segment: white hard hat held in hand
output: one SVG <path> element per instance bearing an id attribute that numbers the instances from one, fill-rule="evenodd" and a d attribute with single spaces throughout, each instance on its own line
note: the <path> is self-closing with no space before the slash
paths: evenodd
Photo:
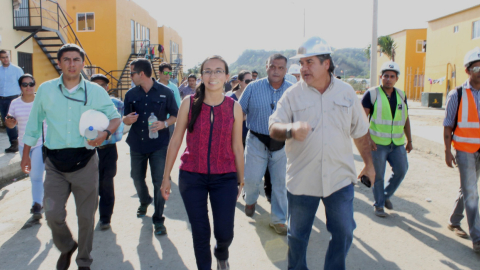
<path id="1" fill-rule="evenodd" d="M 380 74 L 382 74 L 386 71 L 393 71 L 397 73 L 397 76 L 401 75 L 400 74 L 400 68 L 398 64 L 392 61 L 387 61 L 389 62 L 386 62 L 382 65 L 380 70 Z"/>
<path id="2" fill-rule="evenodd" d="M 331 48 L 325 40 L 319 37 L 311 37 L 302 43 L 300 47 L 298 48 L 297 53 L 294 57 L 289 58 L 291 59 L 298 59 L 312 56 L 319 55 L 332 54 L 332 52 Z"/>
<path id="3" fill-rule="evenodd" d="M 473 62 L 480 61 L 480 48 L 478 47 L 477 47 L 472 50 L 466 53 L 464 60 L 464 65 L 467 69 Z"/>
<path id="4" fill-rule="evenodd" d="M 300 74 L 300 66 L 297 64 L 292 64 L 289 69 L 288 72 L 288 74 Z"/>

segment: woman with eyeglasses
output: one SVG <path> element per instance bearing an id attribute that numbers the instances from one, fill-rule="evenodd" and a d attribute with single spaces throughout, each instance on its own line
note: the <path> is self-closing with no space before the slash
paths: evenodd
<path id="1" fill-rule="evenodd" d="M 251 72 L 246 70 L 242 70 L 238 75 L 238 78 L 239 82 L 232 90 L 232 91 L 227 93 L 226 96 L 228 96 L 232 98 L 236 101 L 238 101 L 247 86 L 252 81 L 252 76 Z M 246 126 L 246 122 L 244 119 L 243 123 L 242 140 L 242 142 L 245 149 L 245 143 L 246 137 L 248 133 L 248 130 Z"/>
<path id="2" fill-rule="evenodd" d="M 224 85 L 229 77 L 228 65 L 221 56 L 213 56 L 206 59 L 201 66 L 201 84 L 197 87 L 195 95 L 186 96 L 181 104 L 177 118 L 177 125 L 168 147 L 161 193 L 165 200 L 169 200 L 171 184 L 170 174 L 183 140 L 184 134 L 188 129 L 186 140 L 186 148 L 181 157 L 179 180 L 179 188 L 191 226 L 197 269 L 211 269 L 212 263 L 210 244 L 211 233 L 208 212 L 208 197 L 210 201 L 213 217 L 214 233 L 217 243 L 214 250 L 214 254 L 217 260 L 217 269 L 229 269 L 228 259 L 229 255 L 228 249 L 233 240 L 234 232 L 234 221 L 236 202 L 243 187 L 244 160 L 242 142 L 242 133 L 243 113 L 240 105 L 231 98 L 224 95 Z"/>
<path id="3" fill-rule="evenodd" d="M 33 76 L 27 73 L 21 76 L 18 81 L 21 89 L 21 96 L 12 101 L 6 118 L 6 126 L 9 128 L 13 128 L 18 124 L 18 134 L 19 150 L 21 157 L 23 153 L 24 144 L 22 140 L 25 132 L 25 128 L 32 108 L 35 97 L 35 81 Z M 30 211 L 33 215 L 33 219 L 42 219 L 42 214 L 44 190 L 43 186 L 45 165 L 44 164 L 42 154 L 42 138 L 39 138 L 37 144 L 30 150 L 31 164 L 30 176 L 32 187 L 32 199 L 33 197 L 32 207 Z"/>

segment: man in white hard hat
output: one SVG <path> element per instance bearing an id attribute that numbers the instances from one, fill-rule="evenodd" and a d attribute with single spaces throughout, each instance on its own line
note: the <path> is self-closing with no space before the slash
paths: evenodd
<path id="1" fill-rule="evenodd" d="M 374 204 L 374 215 L 381 217 L 387 217 L 384 207 L 390 210 L 394 209 L 390 199 L 393 195 L 405 177 L 408 169 L 408 164 L 407 155 L 412 149 L 412 140 L 406 95 L 402 90 L 394 87 L 400 73 L 400 69 L 398 64 L 389 60 L 383 64 L 380 71 L 381 85 L 368 89 L 361 100 L 366 114 L 370 120 L 370 141 L 376 176 L 373 192 L 375 201 Z M 389 178 L 386 188 L 384 179 L 387 160 L 392 169 L 392 173 Z"/>
<path id="2" fill-rule="evenodd" d="M 292 64 L 289 69 L 288 71 L 288 75 L 289 74 L 294 75 L 298 83 L 299 80 L 300 82 L 300 66 L 297 64 Z"/>
<path id="3" fill-rule="evenodd" d="M 463 212 L 465 208 L 474 252 L 480 252 L 480 221 L 479 208 L 478 181 L 480 174 L 480 114 L 478 108 L 480 105 L 480 48 L 477 47 L 467 53 L 464 59 L 465 72 L 470 76 L 465 83 L 456 89 L 450 91 L 447 98 L 446 113 L 443 125 L 444 126 L 445 159 L 447 166 L 454 168 L 453 164 L 457 164 L 460 174 L 460 190 L 457 198 L 455 202 L 453 211 L 450 217 L 448 228 L 453 231 L 459 236 L 463 238 L 468 238 L 467 233 L 460 227 L 460 223 L 463 218 Z M 454 158 L 451 149 L 452 144 L 456 151 L 456 155 Z"/>
<path id="4" fill-rule="evenodd" d="M 354 185 L 357 181 L 351 141 L 353 139 L 365 163 L 365 167 L 358 177 L 365 175 L 374 181 L 375 174 L 369 146 L 368 123 L 362 107 L 351 86 L 333 77 L 334 65 L 331 56 L 332 51 L 326 42 L 318 37 L 312 37 L 300 46 L 294 59 L 300 60 L 302 80 L 288 89 L 277 104 L 277 109 L 269 119 L 269 131 L 272 138 L 286 142 L 287 167 L 288 227 L 288 269 L 307 269 L 306 260 L 307 246 L 318 206 L 321 199 L 325 207 L 327 230 L 332 234 L 325 260 L 325 269 L 345 269 L 345 260 L 353 238 L 353 231 L 356 226 L 353 215 Z"/>

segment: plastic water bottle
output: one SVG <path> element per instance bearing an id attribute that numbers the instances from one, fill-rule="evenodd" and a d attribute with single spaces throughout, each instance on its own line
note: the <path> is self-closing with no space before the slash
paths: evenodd
<path id="1" fill-rule="evenodd" d="M 154 139 L 158 138 L 158 131 L 153 132 L 151 131 L 153 123 L 159 120 L 157 118 L 153 113 L 153 111 L 148 119 L 149 139 Z"/>
<path id="2" fill-rule="evenodd" d="M 92 125 L 85 130 L 85 138 L 84 143 L 85 141 L 85 147 L 88 149 L 93 149 L 96 147 L 88 145 L 88 142 L 93 140 L 97 138 L 98 134 L 98 132 L 96 129 L 95 131 Z"/>

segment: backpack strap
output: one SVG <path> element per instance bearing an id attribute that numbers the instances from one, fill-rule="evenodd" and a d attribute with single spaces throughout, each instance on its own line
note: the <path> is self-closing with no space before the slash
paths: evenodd
<path id="1" fill-rule="evenodd" d="M 458 115 L 460 107 L 460 105 L 462 97 L 462 92 L 463 86 L 460 86 L 456 88 L 457 94 L 457 109 L 455 117 L 454 125 L 453 127 L 452 134 L 453 134 L 457 126 L 458 119 Z"/>

